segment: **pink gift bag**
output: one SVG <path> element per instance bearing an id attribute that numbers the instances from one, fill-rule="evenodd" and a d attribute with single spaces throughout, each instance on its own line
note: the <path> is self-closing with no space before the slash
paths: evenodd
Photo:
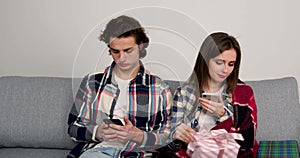
<path id="1" fill-rule="evenodd" d="M 213 130 L 204 132 L 204 131 L 199 132 L 195 135 L 194 136 L 196 141 L 188 143 L 187 154 L 192 158 L 232 158 L 237 157 L 240 146 L 235 140 L 235 139 L 240 140 L 244 140 L 242 135 L 237 133 L 229 133 L 224 129 L 220 129 L 216 130 Z"/>

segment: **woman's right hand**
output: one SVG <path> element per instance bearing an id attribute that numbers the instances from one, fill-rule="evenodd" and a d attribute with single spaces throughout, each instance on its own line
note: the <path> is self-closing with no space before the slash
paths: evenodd
<path id="1" fill-rule="evenodd" d="M 192 141 L 195 141 L 194 137 L 192 135 L 196 134 L 196 131 L 189 126 L 188 126 L 185 124 L 181 123 L 176 129 L 174 134 L 173 137 L 175 139 L 181 140 L 182 141 L 186 143 L 188 143 Z"/>

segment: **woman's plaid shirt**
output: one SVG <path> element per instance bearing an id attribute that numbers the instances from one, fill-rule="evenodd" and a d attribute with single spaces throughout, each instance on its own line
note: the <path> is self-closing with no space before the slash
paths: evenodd
<path id="1" fill-rule="evenodd" d="M 245 141 L 236 141 L 241 145 L 238 157 L 247 157 L 250 155 L 255 158 L 258 146 L 256 139 L 257 119 L 257 109 L 253 91 L 250 86 L 239 81 L 235 90 L 233 94 L 229 94 L 226 96 L 230 96 L 225 100 L 230 104 L 231 102 L 233 115 L 231 116 L 229 111 L 226 110 L 226 115 L 221 118 L 220 120 L 216 119 L 216 126 L 211 130 L 218 129 L 225 129 L 229 132 L 234 133 L 239 133 L 243 135 Z M 201 111 L 202 108 L 199 108 L 199 104 L 198 100 L 197 93 L 194 87 L 190 85 L 185 85 L 178 88 L 174 95 L 174 99 L 172 111 L 171 126 L 172 135 L 177 127 L 182 123 L 192 126 L 192 123 L 195 118 L 195 114 L 197 111 Z"/>

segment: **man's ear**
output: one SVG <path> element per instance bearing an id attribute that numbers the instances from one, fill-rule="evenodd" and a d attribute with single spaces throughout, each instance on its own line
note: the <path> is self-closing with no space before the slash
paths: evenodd
<path id="1" fill-rule="evenodd" d="M 142 42 L 140 45 L 139 43 L 139 50 L 141 51 L 143 49 L 144 45 Z"/>
<path id="2" fill-rule="evenodd" d="M 107 47 L 108 45 L 108 51 L 109 53 L 107 54 L 111 55 L 110 45 L 108 43 Z"/>

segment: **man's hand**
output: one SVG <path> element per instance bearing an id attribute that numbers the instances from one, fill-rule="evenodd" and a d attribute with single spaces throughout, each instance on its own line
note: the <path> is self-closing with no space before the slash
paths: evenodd
<path id="1" fill-rule="evenodd" d="M 98 126 L 97 131 L 97 135 L 96 133 L 97 138 L 100 138 L 104 140 L 104 141 L 115 142 L 127 143 L 129 141 L 133 141 L 139 144 L 142 144 L 144 138 L 143 131 L 139 129 L 132 125 L 132 124 L 128 118 L 124 117 L 124 119 L 125 125 L 123 126 L 117 125 L 112 123 L 110 124 L 103 123 Z"/>
<path id="2" fill-rule="evenodd" d="M 105 123 L 103 123 L 99 125 L 97 129 L 96 137 L 101 139 L 105 141 L 114 142 L 118 141 L 117 136 L 116 130 L 111 128 L 110 129 L 110 125 Z"/>
<path id="3" fill-rule="evenodd" d="M 143 144 L 142 143 L 144 139 L 143 131 L 134 126 L 133 125 L 128 118 L 124 117 L 125 126 L 114 125 L 116 124 L 110 124 L 110 128 L 116 129 L 115 130 L 116 136 L 116 140 L 117 138 L 119 142 L 126 143 L 128 141 L 133 141 L 139 144 Z"/>
<path id="4" fill-rule="evenodd" d="M 173 136 L 174 139 L 177 139 L 182 141 L 188 143 L 192 141 L 195 141 L 194 137 L 191 135 L 196 134 L 196 131 L 194 130 L 190 127 L 185 124 L 181 123 L 176 129 L 176 130 Z"/>

